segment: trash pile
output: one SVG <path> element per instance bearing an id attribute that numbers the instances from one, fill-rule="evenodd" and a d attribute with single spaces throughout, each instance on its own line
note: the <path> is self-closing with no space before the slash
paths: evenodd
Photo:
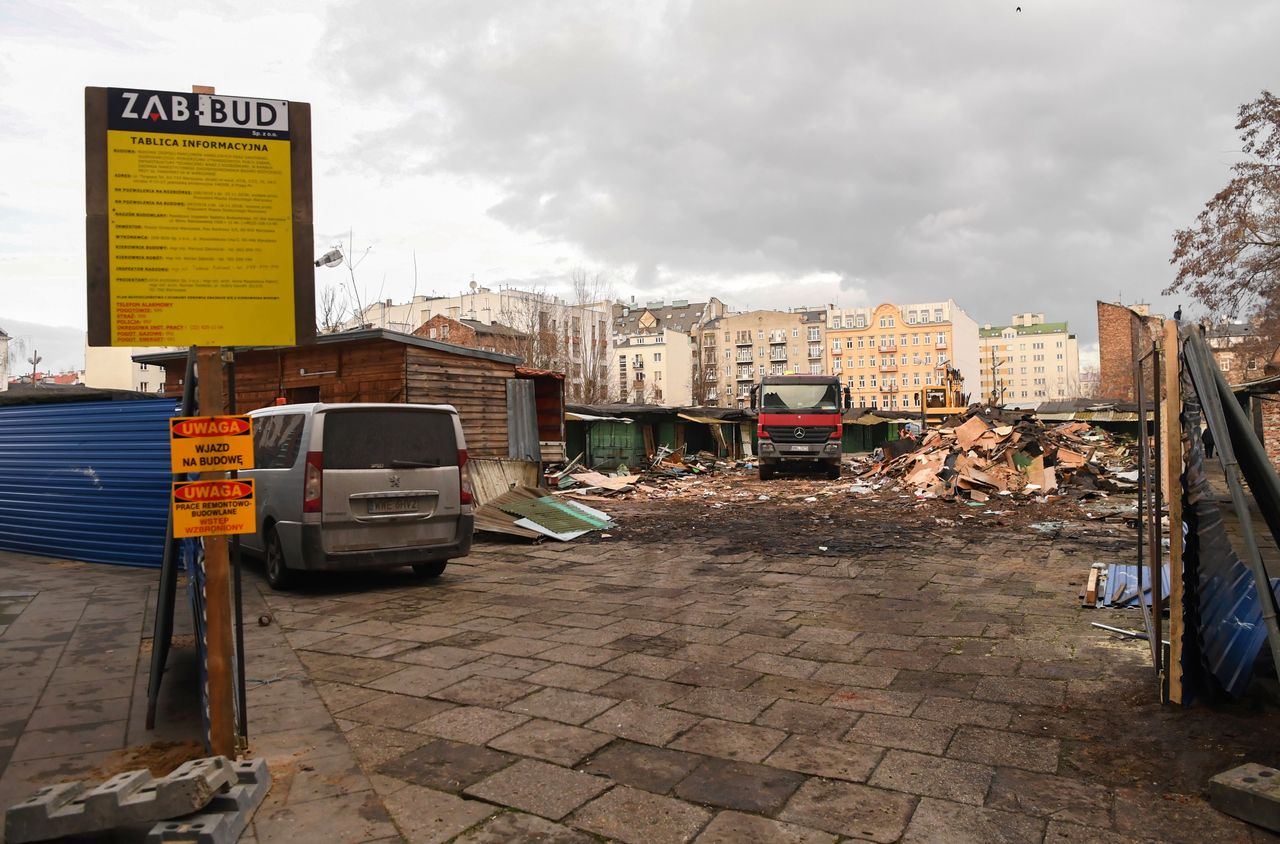
<path id="1" fill-rule="evenodd" d="M 553 469 L 546 474 L 547 485 L 554 495 L 570 497 L 585 501 L 604 501 L 618 497 L 627 498 L 632 493 L 640 493 L 650 497 L 668 497 L 662 492 L 687 485 L 689 481 L 699 477 L 755 468 L 753 462 L 720 459 L 710 452 L 703 451 L 685 455 L 683 447 L 674 450 L 666 446 L 659 446 L 647 465 L 633 469 L 624 464 L 608 471 L 596 471 L 583 468 L 581 454 L 561 467 Z"/>
<path id="2" fill-rule="evenodd" d="M 1136 463 L 1127 448 L 1113 440 L 1109 434 L 1084 422 L 1069 422 L 1050 427 L 1025 417 L 1010 421 L 988 408 L 975 408 L 926 433 L 916 450 L 876 461 L 859 473 L 859 478 L 869 482 L 888 481 L 899 488 L 914 491 L 917 498 L 987 502 L 994 496 L 1067 497 L 1079 500 L 1137 489 Z"/>

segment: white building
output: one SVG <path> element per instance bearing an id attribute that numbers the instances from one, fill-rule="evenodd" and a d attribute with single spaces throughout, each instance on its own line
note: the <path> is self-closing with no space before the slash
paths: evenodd
<path id="1" fill-rule="evenodd" d="M 4 391 L 8 389 L 9 374 L 10 370 L 9 363 L 9 348 L 10 336 L 0 327 L 0 391 Z"/>
<path id="2" fill-rule="evenodd" d="M 131 358 L 136 355 L 168 351 L 173 347 L 139 347 L 89 346 L 86 342 L 85 357 L 84 384 L 91 387 L 130 390 L 149 393 L 158 393 L 164 390 L 165 369 L 161 366 L 136 363 Z"/>
<path id="3" fill-rule="evenodd" d="M 589 404 L 604 401 L 609 387 L 609 353 L 612 304 L 608 302 L 574 305 L 549 294 L 512 289 L 495 290 L 476 285 L 467 293 L 449 297 L 415 296 L 410 302 L 398 303 L 387 300 L 367 306 L 360 318 L 353 317 L 341 325 L 343 330 L 364 326 L 382 328 L 410 334 L 437 314 L 456 320 L 473 320 L 487 325 L 500 324 L 521 332 L 529 339 L 521 356 L 527 366 L 562 372 L 566 375 L 566 398 L 570 401 Z"/>
<path id="4" fill-rule="evenodd" d="M 615 341 L 613 350 L 612 383 L 617 387 L 612 397 L 624 402 L 673 406 L 689 406 L 693 404 L 693 369 L 696 358 L 695 340 L 688 334 L 667 329 L 656 333 L 643 335 L 638 334 Z"/>
<path id="5" fill-rule="evenodd" d="M 1019 407 L 1033 407 L 1044 401 L 1072 398 L 1081 396 L 1079 356 L 1077 339 L 1069 330 L 1067 322 L 1046 322 L 1043 313 L 1014 314 L 1010 324 L 1003 326 L 984 325 L 980 331 L 981 372 L 981 394 L 973 399 Z"/>

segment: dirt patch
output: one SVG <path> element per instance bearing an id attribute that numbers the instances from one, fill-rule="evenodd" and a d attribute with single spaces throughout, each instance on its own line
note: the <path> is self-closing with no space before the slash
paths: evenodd
<path id="1" fill-rule="evenodd" d="M 206 757 L 207 753 L 203 743 L 194 741 L 182 742 L 161 741 L 147 745 L 125 748 L 115 752 L 105 763 L 86 775 L 74 779 L 95 779 L 104 780 L 123 772 L 147 768 L 155 778 L 168 774 L 185 762 Z"/>

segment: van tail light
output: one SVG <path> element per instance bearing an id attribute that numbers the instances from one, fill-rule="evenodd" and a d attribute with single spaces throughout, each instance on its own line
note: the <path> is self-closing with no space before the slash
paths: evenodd
<path id="1" fill-rule="evenodd" d="M 470 476 L 470 472 L 467 467 L 468 455 L 466 449 L 459 449 L 458 454 L 459 477 L 460 491 L 460 504 L 467 505 L 473 504 L 474 499 L 472 491 Z"/>
<path id="2" fill-rule="evenodd" d="M 307 452 L 305 467 L 302 512 L 321 512 L 323 485 L 323 467 L 322 452 L 316 451 Z"/>

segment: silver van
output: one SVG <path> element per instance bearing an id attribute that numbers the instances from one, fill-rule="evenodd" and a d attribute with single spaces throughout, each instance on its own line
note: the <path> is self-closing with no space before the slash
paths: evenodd
<path id="1" fill-rule="evenodd" d="M 255 467 L 240 474 L 256 480 L 257 533 L 241 537 L 245 550 L 264 558 L 267 580 L 273 588 L 284 589 L 299 571 L 369 569 L 408 566 L 427 578 L 442 575 L 448 560 L 469 553 L 474 525 L 472 492 L 468 481 L 466 444 L 456 409 L 446 405 L 313 403 L 275 406 L 252 411 Z"/>

